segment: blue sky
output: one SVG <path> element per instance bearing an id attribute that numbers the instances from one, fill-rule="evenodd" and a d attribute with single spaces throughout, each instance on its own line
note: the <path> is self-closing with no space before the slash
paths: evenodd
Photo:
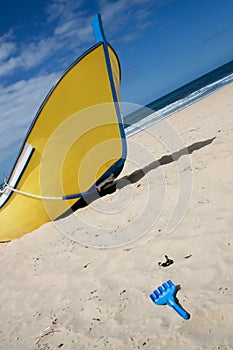
<path id="1" fill-rule="evenodd" d="M 74 60 L 95 42 L 90 23 L 96 13 L 101 13 L 106 36 L 118 54 L 122 70 L 121 101 L 144 105 L 209 71 L 233 59 L 233 2 L 228 0 L 122 0 L 115 1 L 105 0 L 9 0 L 1 2 L 0 24 L 0 176 L 4 172 L 8 174 L 24 136 L 36 112 L 47 93 L 64 71 Z"/>

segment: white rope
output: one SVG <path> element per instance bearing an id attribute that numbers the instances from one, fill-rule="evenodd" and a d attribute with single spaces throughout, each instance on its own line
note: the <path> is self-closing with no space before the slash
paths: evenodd
<path id="1" fill-rule="evenodd" d="M 19 194 L 29 197 L 37 199 L 48 200 L 64 200 L 63 197 L 50 197 L 42 196 L 26 192 L 19 190 L 16 189 L 7 184 L 5 184 L 5 186 L 3 190 L 1 190 L 1 194 L 6 192 L 8 190 L 12 191 Z"/>
<path id="2" fill-rule="evenodd" d="M 8 191 L 9 190 L 16 193 L 21 194 L 21 195 L 37 199 L 46 200 L 53 200 L 55 201 L 76 199 L 81 197 L 85 195 L 91 194 L 93 191 L 93 190 L 82 193 L 70 195 L 68 195 L 60 197 L 51 197 L 38 195 L 30 193 L 16 189 L 8 184 L 7 182 L 4 182 L 3 189 L 0 189 L 0 193 L 1 195 Z M 111 174 L 111 175 L 107 180 L 112 179 L 113 174 Z M 105 180 L 101 185 L 105 184 L 106 180 Z M 95 188 L 99 190 L 100 190 L 99 186 Z"/>

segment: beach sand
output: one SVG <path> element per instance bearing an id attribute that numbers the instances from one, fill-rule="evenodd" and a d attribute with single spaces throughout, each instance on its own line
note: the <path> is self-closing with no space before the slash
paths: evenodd
<path id="1" fill-rule="evenodd" d="M 233 83 L 198 102 L 128 139 L 129 154 L 124 170 L 117 181 L 115 191 L 95 201 L 71 215 L 54 223 L 49 223 L 20 239 L 0 245 L 1 276 L 0 297 L 0 349 L 30 349 L 116 349 L 176 349 L 180 350 L 195 349 L 233 349 L 233 211 Z M 181 306 L 191 315 L 190 320 L 183 320 L 171 307 L 154 305 L 148 295 L 169 278 L 179 287 L 177 298 Z M 174 262 L 164 268 L 165 255 Z"/>

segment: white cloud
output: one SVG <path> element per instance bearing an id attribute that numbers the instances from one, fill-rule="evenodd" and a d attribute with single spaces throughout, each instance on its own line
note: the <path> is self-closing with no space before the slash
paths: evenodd
<path id="1" fill-rule="evenodd" d="M 57 40 L 56 41 L 56 37 L 48 37 L 37 41 L 28 43 L 27 45 L 23 45 L 19 47 L 14 43 L 8 43 L 0 44 L 0 59 L 2 55 L 2 63 L 0 60 L 0 77 L 8 76 L 12 73 L 17 69 L 21 69 L 27 70 L 37 66 L 50 57 L 65 45 Z"/>
<path id="2" fill-rule="evenodd" d="M 3 62 L 5 60 L 11 55 L 15 52 L 16 47 L 15 43 L 11 42 L 1 42 L 1 39 L 0 42 L 0 62 Z"/>
<path id="3" fill-rule="evenodd" d="M 11 57 L 6 61 L 2 63 L 1 62 L 0 69 L 0 76 L 5 76 L 9 74 L 22 64 L 22 60 L 21 57 Z"/>
<path id="4" fill-rule="evenodd" d="M 13 41 L 10 33 L 7 33 L 0 37 L 0 76 L 5 75 L 12 71 L 17 66 L 19 59 L 20 58 L 14 57 L 14 55 L 17 50 L 17 46 Z"/>
<path id="5" fill-rule="evenodd" d="M 28 69 L 34 67 L 50 57 L 51 56 L 63 46 L 63 45 L 56 40 L 56 38 L 52 37 L 48 37 L 40 40 L 41 41 L 29 43 L 27 47 L 23 48 L 25 49 L 21 52 L 21 64 L 23 68 Z"/>
<path id="6" fill-rule="evenodd" d="M 54 34 L 57 35 L 67 35 L 68 32 L 74 27 L 75 21 L 76 20 L 72 20 L 68 21 L 59 26 L 56 27 L 54 31 Z"/>
<path id="7" fill-rule="evenodd" d="M 18 138 L 18 148 L 19 148 L 32 121 L 39 107 L 50 90 L 57 80 L 60 74 L 56 73 L 51 74 L 30 79 L 27 81 L 22 80 L 5 88 L 0 86 L 0 106 L 1 126 L 0 130 L 1 150 L 4 150 L 4 158 L 7 159 L 11 153 L 12 146 Z M 3 158 L 3 151 L 1 156 Z"/>
<path id="8" fill-rule="evenodd" d="M 47 8 L 48 22 L 52 22 L 57 21 L 58 24 L 61 24 L 73 19 L 78 19 L 78 22 L 80 17 L 85 18 L 86 13 L 85 9 L 85 5 L 87 9 L 87 2 L 84 0 L 52 0 L 48 3 Z"/>
<path id="9" fill-rule="evenodd" d="M 77 37 L 81 38 L 79 33 L 83 30 L 86 31 L 89 26 L 90 29 L 90 21 L 89 17 L 87 13 L 83 8 L 84 1 L 68 0 L 52 0 L 49 4 L 47 8 L 48 19 L 48 23 L 54 25 L 54 35 L 58 36 L 64 40 L 68 38 L 73 38 L 74 41 Z M 76 42 L 76 45 L 79 45 L 79 42 Z M 88 30 L 88 31 L 90 35 L 90 30 Z"/>

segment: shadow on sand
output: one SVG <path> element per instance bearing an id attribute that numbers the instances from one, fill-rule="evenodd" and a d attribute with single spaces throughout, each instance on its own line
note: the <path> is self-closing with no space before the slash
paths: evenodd
<path id="1" fill-rule="evenodd" d="M 67 217 L 75 211 L 86 206 L 90 204 L 97 199 L 106 195 L 114 193 L 117 189 L 121 189 L 130 184 L 136 183 L 145 176 L 149 172 L 156 169 L 161 166 L 174 162 L 178 161 L 181 156 L 187 156 L 200 149 L 210 144 L 214 141 L 216 137 L 198 142 L 191 145 L 169 155 L 162 156 L 161 158 L 149 164 L 143 168 L 135 171 L 134 172 L 119 179 L 117 179 L 107 184 L 100 189 L 102 190 L 97 190 L 89 196 L 84 197 L 77 201 L 68 211 L 58 218 L 59 219 Z"/>

